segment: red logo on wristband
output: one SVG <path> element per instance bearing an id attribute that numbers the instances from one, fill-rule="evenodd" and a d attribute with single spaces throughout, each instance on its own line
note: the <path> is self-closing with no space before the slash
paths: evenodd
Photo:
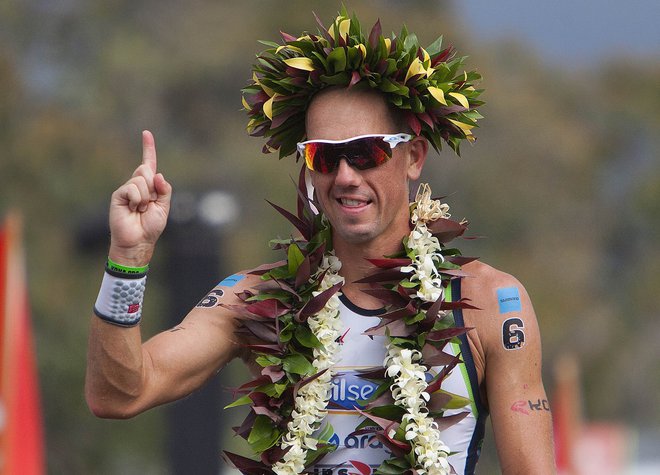
<path id="1" fill-rule="evenodd" d="M 138 312 L 139 308 L 140 308 L 140 304 L 132 304 L 128 306 L 128 308 L 127 313 L 132 314 Z"/>

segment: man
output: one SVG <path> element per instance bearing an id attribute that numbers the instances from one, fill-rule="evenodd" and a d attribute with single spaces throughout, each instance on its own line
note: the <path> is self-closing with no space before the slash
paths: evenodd
<path id="1" fill-rule="evenodd" d="M 450 285 L 453 302 L 471 302 L 454 307 L 455 324 L 471 328 L 453 351 L 463 361 L 441 381 L 443 390 L 472 400 L 467 409 L 449 410 L 445 414 L 461 413 L 450 427 L 429 430 L 441 438 L 424 447 L 421 433 L 410 433 L 413 415 L 423 423 L 426 413 L 424 396 L 416 402 L 418 411 L 411 409 L 394 425 L 372 415 L 368 416 L 386 430 L 369 429 L 374 437 L 361 438 L 354 425 L 370 407 L 365 401 L 376 390 L 355 372 L 364 367 L 381 365 L 386 356 L 386 374 L 397 373 L 398 364 L 392 364 L 392 335 L 365 335 L 375 323 L 367 317 L 382 315 L 383 299 L 368 281 L 378 270 L 374 258 L 400 254 L 403 241 L 411 231 L 409 200 L 410 186 L 421 175 L 430 143 L 437 147 L 437 138 L 388 101 L 383 91 L 349 79 L 350 85 L 325 84 L 317 88 L 302 108 L 304 135 L 298 147 L 306 159 L 316 204 L 331 225 L 331 256 L 342 262 L 338 277 L 344 279 L 336 315 L 345 326 L 339 338 L 331 338 L 337 345 L 332 367 L 313 376 L 278 363 L 295 355 L 283 354 L 283 330 L 278 328 L 276 345 L 254 345 L 261 357 L 255 359 L 243 341 L 244 325 L 260 334 L 245 316 L 246 296 L 258 295 L 265 282 L 259 273 L 241 272 L 221 282 L 175 329 L 158 334 L 142 344 L 139 324 L 146 271 L 167 218 L 172 188 L 158 171 L 154 137 L 144 131 L 142 163 L 130 179 L 113 193 L 110 208 L 111 240 L 107 270 L 91 324 L 85 397 L 92 411 L 99 417 L 128 418 L 158 405 L 182 398 L 201 386 L 235 356 L 245 359 L 263 380 L 292 385 L 287 380 L 302 374 L 289 402 L 326 377 L 331 400 L 317 411 L 334 429 L 324 438 L 318 434 L 320 422 L 304 433 L 302 445 L 295 445 L 296 431 L 291 424 L 304 409 L 295 398 L 295 409 L 283 415 L 291 420 L 285 427 L 278 411 L 286 394 L 271 399 L 243 430 L 250 432 L 254 449 L 258 422 L 265 420 L 269 430 L 285 431 L 281 448 L 272 439 L 257 451 L 268 463 L 263 473 L 299 473 L 306 456 L 318 448 L 306 439 L 313 434 L 324 446 L 335 445 L 337 450 L 306 469 L 316 473 L 369 473 L 391 456 L 398 464 L 397 448 L 413 446 L 415 457 L 412 467 L 432 473 L 449 473 L 442 459 L 447 457 L 457 473 L 474 473 L 487 413 L 491 414 L 502 474 L 554 474 L 550 410 L 541 379 L 541 342 L 535 315 L 525 288 L 514 278 L 481 262 L 467 262 Z M 320 40 L 345 50 L 354 42 L 367 43 L 342 14 Z M 266 103 L 274 94 L 263 95 L 258 109 L 261 122 L 251 123 L 253 131 L 266 123 L 269 131 L 276 130 L 275 112 Z M 401 77 L 407 85 L 416 77 L 434 78 L 430 60 L 417 69 L 409 64 Z M 286 77 L 313 70 L 311 62 L 284 61 Z M 470 109 L 464 94 L 453 89 L 458 105 L 443 110 L 454 112 Z M 282 151 L 291 145 L 274 133 L 269 144 Z M 449 126 L 453 134 L 468 138 L 470 128 Z M 406 437 L 395 435 L 395 429 L 408 420 Z M 429 101 L 438 100 L 437 91 L 427 85 Z M 432 302 L 422 303 L 411 297 L 426 314 Z M 365 147 L 374 157 L 357 154 Z M 269 88 L 255 79 L 260 92 Z M 380 34 L 378 23 L 369 40 Z M 363 61 L 374 51 L 364 48 Z M 232 460 L 240 466 L 245 460 L 236 456 Z M 455 145 L 445 131 L 444 140 Z M 289 250 L 289 267 L 295 259 Z M 320 277 L 333 272 L 327 267 Z M 391 51 L 396 47 L 379 42 Z M 292 40 L 308 41 L 309 36 Z M 430 363 L 423 370 L 432 371 Z"/>

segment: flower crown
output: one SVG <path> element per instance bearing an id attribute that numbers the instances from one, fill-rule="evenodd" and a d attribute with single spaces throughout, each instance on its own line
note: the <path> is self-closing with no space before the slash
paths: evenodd
<path id="1" fill-rule="evenodd" d="M 296 143 L 305 139 L 305 113 L 313 95 L 322 89 L 333 86 L 348 87 L 365 84 L 384 95 L 389 104 L 403 112 L 406 121 L 413 133 L 426 137 L 437 152 L 441 149 L 443 140 L 460 156 L 460 142 L 465 139 L 472 143 L 475 139 L 471 131 L 481 117 L 476 108 L 484 103 L 476 98 L 483 92 L 472 85 L 482 77 L 476 71 L 459 71 L 465 58 L 456 58 L 453 47 L 442 48 L 442 36 L 425 49 L 421 47 L 415 34 L 408 32 L 405 25 L 399 36 L 383 37 L 379 19 L 366 39 L 355 15 L 350 17 L 344 8 L 327 30 L 315 15 L 320 28 L 317 35 L 306 33 L 299 37 L 282 32 L 283 44 L 265 41 L 260 42 L 270 48 L 257 55 L 251 83 L 243 89 L 243 105 L 250 118 L 247 129 L 251 136 L 265 136 L 268 140 L 262 151 L 267 153 L 279 150 L 280 159 L 296 152 Z"/>

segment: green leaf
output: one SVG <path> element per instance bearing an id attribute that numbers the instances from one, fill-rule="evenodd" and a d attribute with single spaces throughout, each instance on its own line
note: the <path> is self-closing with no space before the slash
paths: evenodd
<path id="1" fill-rule="evenodd" d="M 349 82 L 349 76 L 347 72 L 340 72 L 333 75 L 322 75 L 321 78 L 322 81 L 330 85 L 334 85 L 339 86 L 347 85 Z"/>
<path id="2" fill-rule="evenodd" d="M 300 324 L 296 326 L 295 333 L 295 337 L 298 342 L 305 347 L 310 348 L 317 348 L 321 346 L 320 342 L 307 325 Z"/>
<path id="3" fill-rule="evenodd" d="M 328 55 L 327 60 L 328 73 L 333 74 L 345 71 L 347 62 L 346 52 L 343 47 L 338 47 L 340 48 L 336 48 Z"/>
<path id="4" fill-rule="evenodd" d="M 301 354 L 292 354 L 283 359 L 283 367 L 284 371 L 291 374 L 295 374 L 304 376 L 313 374 L 314 369 L 311 363 Z"/>
<path id="5" fill-rule="evenodd" d="M 401 458 L 385 460 L 375 471 L 375 475 L 401 475 L 407 472 L 411 468 L 409 464 L 402 459 Z"/>
<path id="6" fill-rule="evenodd" d="M 462 396 L 440 389 L 434 393 L 440 393 L 448 396 L 451 398 L 443 407 L 443 409 L 459 409 L 471 404 L 471 400 Z"/>
<path id="7" fill-rule="evenodd" d="M 418 286 L 420 284 L 417 282 L 411 282 L 410 280 L 406 279 L 405 279 L 401 281 L 400 284 L 403 288 L 414 288 Z"/>
<path id="8" fill-rule="evenodd" d="M 281 328 L 279 338 L 280 342 L 284 343 L 288 343 L 291 339 L 293 337 L 294 331 L 296 327 L 293 323 L 294 322 L 290 321 L 287 323 Z"/>
<path id="9" fill-rule="evenodd" d="M 386 405 L 372 408 L 369 413 L 375 416 L 380 417 L 394 421 L 401 421 L 403 416 L 407 412 L 403 407 L 392 404 L 389 405 Z"/>
<path id="10" fill-rule="evenodd" d="M 418 312 L 417 314 L 407 317 L 405 317 L 405 321 L 406 325 L 410 325 L 421 321 L 425 319 L 425 313 L 423 312 Z"/>
<path id="11" fill-rule="evenodd" d="M 251 447 L 255 452 L 260 453 L 275 445 L 279 438 L 279 432 L 276 428 L 273 423 L 268 417 L 261 415 L 257 415 L 247 440 Z"/>
<path id="12" fill-rule="evenodd" d="M 304 261 L 304 256 L 301 251 L 299 247 L 293 242 L 288 249 L 288 269 L 289 275 L 295 275 L 302 262 Z"/>
<path id="13" fill-rule="evenodd" d="M 442 46 L 443 38 L 441 35 L 440 37 L 436 39 L 433 43 L 426 48 L 425 48 L 431 58 L 435 57 L 437 55 L 441 52 L 442 52 Z"/>
<path id="14" fill-rule="evenodd" d="M 256 363 L 263 367 L 282 364 L 281 363 L 281 359 L 275 356 L 271 355 L 263 355 L 259 356 L 255 359 Z"/>
<path id="15" fill-rule="evenodd" d="M 226 409 L 240 406 L 250 404 L 253 402 L 251 398 L 247 395 L 246 395 L 237 399 L 231 403 L 225 406 L 224 409 Z"/>
<path id="16" fill-rule="evenodd" d="M 283 303 L 291 302 L 291 293 L 284 291 L 270 291 L 256 294 L 250 297 L 245 300 L 247 302 L 254 302 L 266 300 L 275 299 Z"/>
<path id="17" fill-rule="evenodd" d="M 330 439 L 334 434 L 334 430 L 333 426 L 329 423 L 326 422 L 320 432 L 317 434 L 316 438 L 321 442 L 328 442 Z"/>
<path id="18" fill-rule="evenodd" d="M 376 399 L 390 389 L 391 383 L 388 379 L 383 383 L 381 383 L 371 395 L 369 398 L 356 400 L 360 405 L 365 406 L 372 401 Z"/>
<path id="19" fill-rule="evenodd" d="M 273 397 L 280 397 L 286 390 L 288 386 L 286 383 L 282 384 L 272 383 L 268 383 L 268 384 L 261 386 L 254 391 L 262 392 L 268 396 Z"/>

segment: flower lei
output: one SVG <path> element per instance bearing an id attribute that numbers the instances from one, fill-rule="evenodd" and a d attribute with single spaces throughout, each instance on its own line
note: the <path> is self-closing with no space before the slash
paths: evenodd
<path id="1" fill-rule="evenodd" d="M 318 313 L 308 319 L 309 328 L 321 344 L 320 348 L 314 348 L 312 366 L 319 377 L 300 388 L 295 399 L 295 407 L 291 415 L 292 419 L 287 425 L 288 432 L 284 434 L 281 445 L 283 449 L 290 449 L 284 455 L 282 460 L 273 465 L 273 470 L 277 475 L 296 474 L 303 472 L 307 451 L 317 449 L 317 440 L 311 436 L 326 416 L 328 402 L 330 398 L 332 378 L 336 373 L 332 367 L 337 361 L 339 350 L 338 340 L 341 335 L 341 321 L 339 317 L 339 297 L 335 293 Z M 318 271 L 323 276 L 318 290 L 313 292 L 313 296 L 317 296 L 330 289 L 337 284 L 343 284 L 344 280 L 338 273 L 342 263 L 328 251 Z"/>
<path id="2" fill-rule="evenodd" d="M 238 294 L 245 304 L 231 307 L 242 315 L 242 330 L 252 341 L 245 346 L 251 349 L 261 369 L 260 376 L 234 390 L 241 396 L 228 406 L 251 405 L 247 417 L 235 432 L 245 438 L 260 460 L 225 452 L 226 459 L 244 474 L 299 474 L 336 447 L 329 441 L 334 431 L 328 423 L 320 429 L 327 412 L 341 332 L 338 292 L 344 282 L 338 273 L 342 264 L 332 253 L 331 230 L 325 216 L 314 213 L 304 193 L 304 175 L 301 171 L 297 216 L 271 203 L 300 231 L 302 238 L 273 241 L 275 248 L 286 251 L 288 259 L 252 270 L 264 281 L 252 290 Z M 439 389 L 443 380 L 461 359 L 441 351 L 445 345 L 469 329 L 455 327 L 451 312 L 454 308 L 473 308 L 466 301 L 445 302 L 443 296 L 449 280 L 463 276 L 460 266 L 473 259 L 461 257 L 458 250 L 446 248 L 443 244 L 465 232 L 466 223 L 449 220 L 448 206 L 430 198 L 430 188 L 423 184 L 411 206 L 411 232 L 404 240 L 401 255 L 369 260 L 381 270 L 359 282 L 372 282 L 372 289 L 364 291 L 382 300 L 388 310 L 380 316 L 380 323 L 367 331 L 368 335 L 386 335 L 389 340 L 384 366 L 361 371 L 361 377 L 377 382 L 379 386 L 360 412 L 367 418 L 354 433 L 372 433 L 392 453 L 392 457 L 382 463 L 376 473 L 448 474 L 452 470 L 447 460 L 450 450 L 440 439 L 440 430 L 462 419 L 467 413 L 443 417 L 443 408 L 464 406 L 469 401 Z M 428 382 L 427 373 L 430 366 L 443 366 L 442 370 Z"/>

